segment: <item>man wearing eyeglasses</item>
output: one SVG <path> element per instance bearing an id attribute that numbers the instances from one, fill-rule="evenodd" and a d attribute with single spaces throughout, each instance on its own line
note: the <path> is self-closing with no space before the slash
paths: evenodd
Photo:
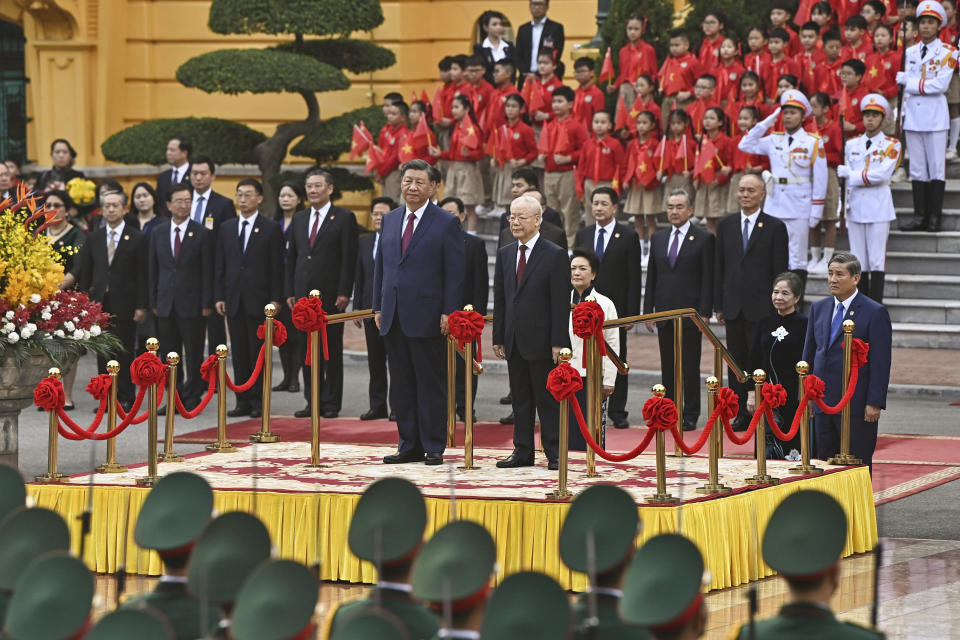
<path id="1" fill-rule="evenodd" d="M 530 0 L 529 7 L 532 19 L 519 27 L 516 44 L 519 75 L 518 86 L 522 86 L 524 79 L 533 80 L 537 70 L 537 58 L 541 51 L 546 48 L 554 53 L 555 61 L 559 63 L 562 58 L 564 42 L 564 30 L 563 25 L 546 17 L 549 6 L 549 0 Z"/>

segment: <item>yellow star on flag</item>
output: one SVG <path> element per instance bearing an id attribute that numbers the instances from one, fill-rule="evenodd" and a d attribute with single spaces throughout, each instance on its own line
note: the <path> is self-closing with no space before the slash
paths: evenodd
<path id="1" fill-rule="evenodd" d="M 645 172 L 647 168 L 647 166 L 645 162 L 642 162 L 639 168 L 640 170 Z"/>
<path id="2" fill-rule="evenodd" d="M 619 188 L 619 182 L 617 178 L 613 178 L 611 185 L 613 189 L 618 190 Z"/>
<path id="3" fill-rule="evenodd" d="M 872 67 L 869 71 L 869 73 L 871 77 L 875 77 L 878 75 L 879 71 L 876 67 Z"/>
<path id="4" fill-rule="evenodd" d="M 473 126 L 469 126 L 467 129 L 468 136 L 469 135 L 473 135 L 475 131 Z"/>
<path id="5" fill-rule="evenodd" d="M 639 114 L 640 113 L 639 111 L 635 109 L 631 109 L 629 113 L 630 117 L 635 119 Z"/>
<path id="6" fill-rule="evenodd" d="M 413 150 L 411 145 L 409 144 L 405 144 L 402 149 L 405 153 L 412 153 Z"/>

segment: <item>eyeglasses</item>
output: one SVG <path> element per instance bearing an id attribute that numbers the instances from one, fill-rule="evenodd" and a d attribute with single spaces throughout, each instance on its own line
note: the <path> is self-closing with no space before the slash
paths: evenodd
<path id="1" fill-rule="evenodd" d="M 526 216 L 510 215 L 507 219 L 511 222 L 515 221 L 522 222 L 535 218 L 537 216 Z"/>

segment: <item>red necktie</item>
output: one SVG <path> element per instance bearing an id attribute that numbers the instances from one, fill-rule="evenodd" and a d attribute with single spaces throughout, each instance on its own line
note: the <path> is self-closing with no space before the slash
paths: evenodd
<path id="1" fill-rule="evenodd" d="M 521 252 L 517 267 L 516 277 L 517 281 L 517 285 L 519 286 L 526 266 L 526 259 L 525 255 L 528 248 L 525 244 L 520 244 L 519 248 Z"/>
<path id="2" fill-rule="evenodd" d="M 416 218 L 415 214 L 411 212 L 408 216 L 407 221 L 402 237 L 402 245 L 401 250 L 402 256 L 405 252 L 412 239 L 414 229 L 414 225 Z"/>
<path id="3" fill-rule="evenodd" d="M 173 256 L 176 261 L 178 259 L 181 247 L 181 243 L 180 228 L 175 226 L 175 235 L 173 249 Z"/>
<path id="4" fill-rule="evenodd" d="M 309 240 L 311 249 L 315 242 L 318 233 L 319 219 L 320 217 L 317 211 L 313 213 L 314 218 L 313 225 L 311 231 Z"/>

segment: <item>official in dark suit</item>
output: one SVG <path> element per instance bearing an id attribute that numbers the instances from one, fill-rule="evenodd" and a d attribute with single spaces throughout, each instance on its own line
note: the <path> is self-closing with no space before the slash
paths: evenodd
<path id="1" fill-rule="evenodd" d="M 541 220 L 541 206 L 535 199 L 526 195 L 515 199 L 511 205 L 511 228 L 517 241 L 500 249 L 497 256 L 494 280 L 494 302 L 493 351 L 498 358 L 507 360 L 514 416 L 514 451 L 510 456 L 498 462 L 496 466 L 504 468 L 534 465 L 534 424 L 537 413 L 540 419 L 541 442 L 548 459 L 548 468 L 556 470 L 558 463 L 558 403 L 546 389 L 548 373 L 558 361 L 559 350 L 570 345 L 567 328 L 570 310 L 570 268 L 566 252 L 552 243 L 544 241 L 539 232 Z"/>
<path id="2" fill-rule="evenodd" d="M 101 214 L 106 224 L 89 234 L 69 276 L 65 278 L 61 288 L 67 288 L 76 282 L 78 290 L 87 293 L 93 301 L 102 303 L 103 311 L 111 315 L 111 329 L 122 343 L 123 351 L 116 358 L 120 365 L 118 380 L 118 396 L 121 402 L 129 406 L 134 400 L 134 390 L 129 371 L 135 349 L 136 325 L 145 320 L 148 306 L 147 239 L 141 232 L 125 224 L 123 219 L 128 198 L 124 192 L 110 192 L 101 198 Z M 106 373 L 106 359 L 98 356 L 98 373 Z"/>
<path id="3" fill-rule="evenodd" d="M 384 457 L 387 464 L 424 461 L 430 465 L 442 464 L 446 438 L 445 384 L 442 376 L 448 315 L 457 309 L 461 300 L 465 267 L 462 230 L 457 218 L 431 203 L 428 198 L 437 188 L 436 176 L 425 161 L 413 160 L 401 166 L 401 193 L 406 204 L 385 216 L 375 266 L 372 309 L 376 312 L 375 320 L 386 342 L 391 382 L 391 405 L 397 417 L 399 440 L 397 453 Z"/>
<path id="4" fill-rule="evenodd" d="M 189 209 L 191 220 L 203 226 L 210 231 L 214 240 L 221 225 L 225 221 L 237 216 L 233 200 L 212 190 L 216 168 L 215 163 L 208 156 L 196 156 L 190 166 L 189 177 L 193 192 Z M 226 343 L 225 319 L 217 314 L 210 314 L 207 318 L 208 354 L 214 354 L 217 345 Z M 216 255 L 211 258 L 212 264 L 216 264 Z M 210 248 L 215 252 L 215 240 Z"/>
<path id="5" fill-rule="evenodd" d="M 158 203 L 169 216 L 169 212 L 165 207 L 167 192 L 172 184 L 190 184 L 190 155 L 192 148 L 190 141 L 182 137 L 175 137 L 168 140 L 165 153 L 166 161 L 172 166 L 157 175 L 156 188 Z"/>
<path id="6" fill-rule="evenodd" d="M 488 261 L 485 242 L 475 235 L 463 231 L 463 239 L 465 247 L 465 276 L 460 303 L 460 309 L 472 304 L 474 311 L 486 316 L 489 294 Z M 456 360 L 456 374 L 455 383 L 457 416 L 461 420 L 465 420 L 465 362 L 459 356 Z M 465 206 L 459 198 L 449 197 L 439 202 L 440 207 L 453 214 L 460 220 L 461 225 L 465 224 L 466 215 Z M 475 403 L 477 391 L 478 378 L 476 374 L 471 374 L 473 378 L 472 399 Z"/>
<path id="7" fill-rule="evenodd" d="M 175 184 L 167 192 L 167 207 L 173 218 L 159 223 L 148 238 L 149 304 L 157 318 L 161 353 L 175 352 L 182 353 L 182 369 L 185 373 L 179 379 L 182 399 L 187 408 L 197 405 L 208 386 L 200 378 L 200 371 L 203 360 L 203 342 L 206 319 L 213 311 L 213 234 L 190 218 L 191 190 L 184 184 Z"/>
<path id="8" fill-rule="evenodd" d="M 374 232 L 360 236 L 358 244 L 358 251 L 353 301 L 355 309 L 368 309 L 372 307 L 374 271 L 376 254 L 379 248 L 383 217 L 397 206 L 391 198 L 381 196 L 373 199 L 371 207 L 371 225 Z M 355 326 L 363 327 L 367 349 L 367 356 L 369 379 L 368 393 L 369 397 L 369 410 L 360 416 L 361 421 L 388 418 L 388 383 L 386 345 L 373 318 L 362 320 L 354 320 Z"/>
<path id="9" fill-rule="evenodd" d="M 619 198 L 615 190 L 609 187 L 599 187 L 592 192 L 592 212 L 597 222 L 578 231 L 575 241 L 576 247 L 594 251 L 600 260 L 600 267 L 593 284 L 594 288 L 613 302 L 620 317 L 632 316 L 640 314 L 642 283 L 641 250 L 637 234 L 633 227 L 616 221 L 615 217 L 619 206 Z M 626 406 L 628 390 L 628 375 L 617 374 L 615 389 L 608 401 L 608 414 L 615 428 L 625 428 L 629 426 Z M 620 357 L 624 361 L 627 356 L 626 329 L 619 329 Z"/>
<path id="10" fill-rule="evenodd" d="M 694 211 L 689 193 L 682 189 L 675 189 L 668 195 L 666 209 L 671 228 L 658 231 L 651 238 L 650 258 L 648 262 L 644 306 L 644 314 L 682 308 L 695 308 L 706 320 L 713 314 L 713 272 L 715 257 L 715 237 L 689 222 Z M 694 429 L 699 419 L 701 390 L 700 379 L 701 334 L 692 320 L 684 318 L 682 341 L 683 395 L 684 403 L 683 428 Z M 675 400 L 675 369 L 673 348 L 675 320 L 657 322 L 657 327 L 663 384 L 667 390 L 667 397 Z"/>
<path id="11" fill-rule="evenodd" d="M 565 38 L 563 25 L 546 17 L 546 13 L 549 8 L 549 0 L 530 0 L 529 6 L 532 20 L 521 25 L 517 31 L 516 44 L 517 58 L 521 81 L 521 86 L 525 74 L 535 74 L 537 70 L 537 57 L 544 48 L 553 51 L 557 63 L 561 62 Z"/>
<path id="12" fill-rule="evenodd" d="M 319 290 L 325 311 L 329 314 L 343 313 L 349 304 L 353 291 L 357 257 L 357 224 L 353 212 L 332 205 L 330 198 L 334 189 L 333 177 L 321 168 L 307 171 L 305 188 L 310 207 L 295 214 L 288 241 L 284 290 L 291 308 L 298 298 L 306 296 L 313 289 Z M 329 359 L 322 363 L 320 378 L 320 415 L 325 418 L 337 418 L 342 405 L 343 383 L 343 323 L 328 325 L 327 336 Z M 310 367 L 304 367 L 304 391 L 308 404 L 306 408 L 296 413 L 296 417 L 310 417 Z"/>
<path id="13" fill-rule="evenodd" d="M 842 382 L 843 360 L 843 339 L 842 322 L 848 319 L 855 323 L 853 336 L 869 344 L 868 360 L 859 371 L 857 385 L 850 402 L 850 453 L 872 467 L 872 461 L 877 439 L 878 419 L 885 406 L 891 364 L 892 324 L 886 307 L 857 292 L 861 269 L 858 259 L 847 251 L 834 254 L 828 265 L 828 283 L 832 296 L 818 301 L 811 306 L 804 349 L 804 359 L 810 364 L 812 374 L 825 381 L 824 403 L 835 405 L 845 393 Z M 814 420 L 816 457 L 826 459 L 840 452 L 841 414 L 827 415 L 815 407 Z"/>
<path id="14" fill-rule="evenodd" d="M 259 207 L 263 199 L 262 185 L 256 179 L 248 178 L 240 181 L 237 186 L 237 200 L 241 216 L 227 220 L 218 230 L 214 279 L 215 310 L 222 316 L 226 316 L 231 336 L 234 383 L 244 384 L 253 372 L 262 342 L 257 336 L 257 329 L 264 321 L 264 308 L 269 302 L 278 305 L 282 299 L 283 281 L 283 239 L 280 224 L 259 214 Z M 251 388 L 237 397 L 237 406 L 227 414 L 232 417 L 243 416 L 260 417 L 262 408 L 262 377 Z"/>
<path id="15" fill-rule="evenodd" d="M 737 195 L 741 210 L 740 215 L 731 215 L 720 221 L 717 227 L 714 284 L 714 306 L 719 324 L 725 325 L 727 346 L 732 356 L 742 368 L 749 365 L 749 351 L 754 339 L 760 319 L 772 313 L 773 309 L 769 294 L 770 284 L 777 275 L 787 270 L 789 253 L 787 231 L 783 222 L 760 210 L 766 193 L 762 179 L 754 174 L 747 174 L 739 180 Z M 739 429 L 746 428 L 749 421 L 746 410 L 746 396 L 753 382 L 740 383 L 731 371 L 729 384 L 740 396 L 740 412 L 733 425 Z"/>

